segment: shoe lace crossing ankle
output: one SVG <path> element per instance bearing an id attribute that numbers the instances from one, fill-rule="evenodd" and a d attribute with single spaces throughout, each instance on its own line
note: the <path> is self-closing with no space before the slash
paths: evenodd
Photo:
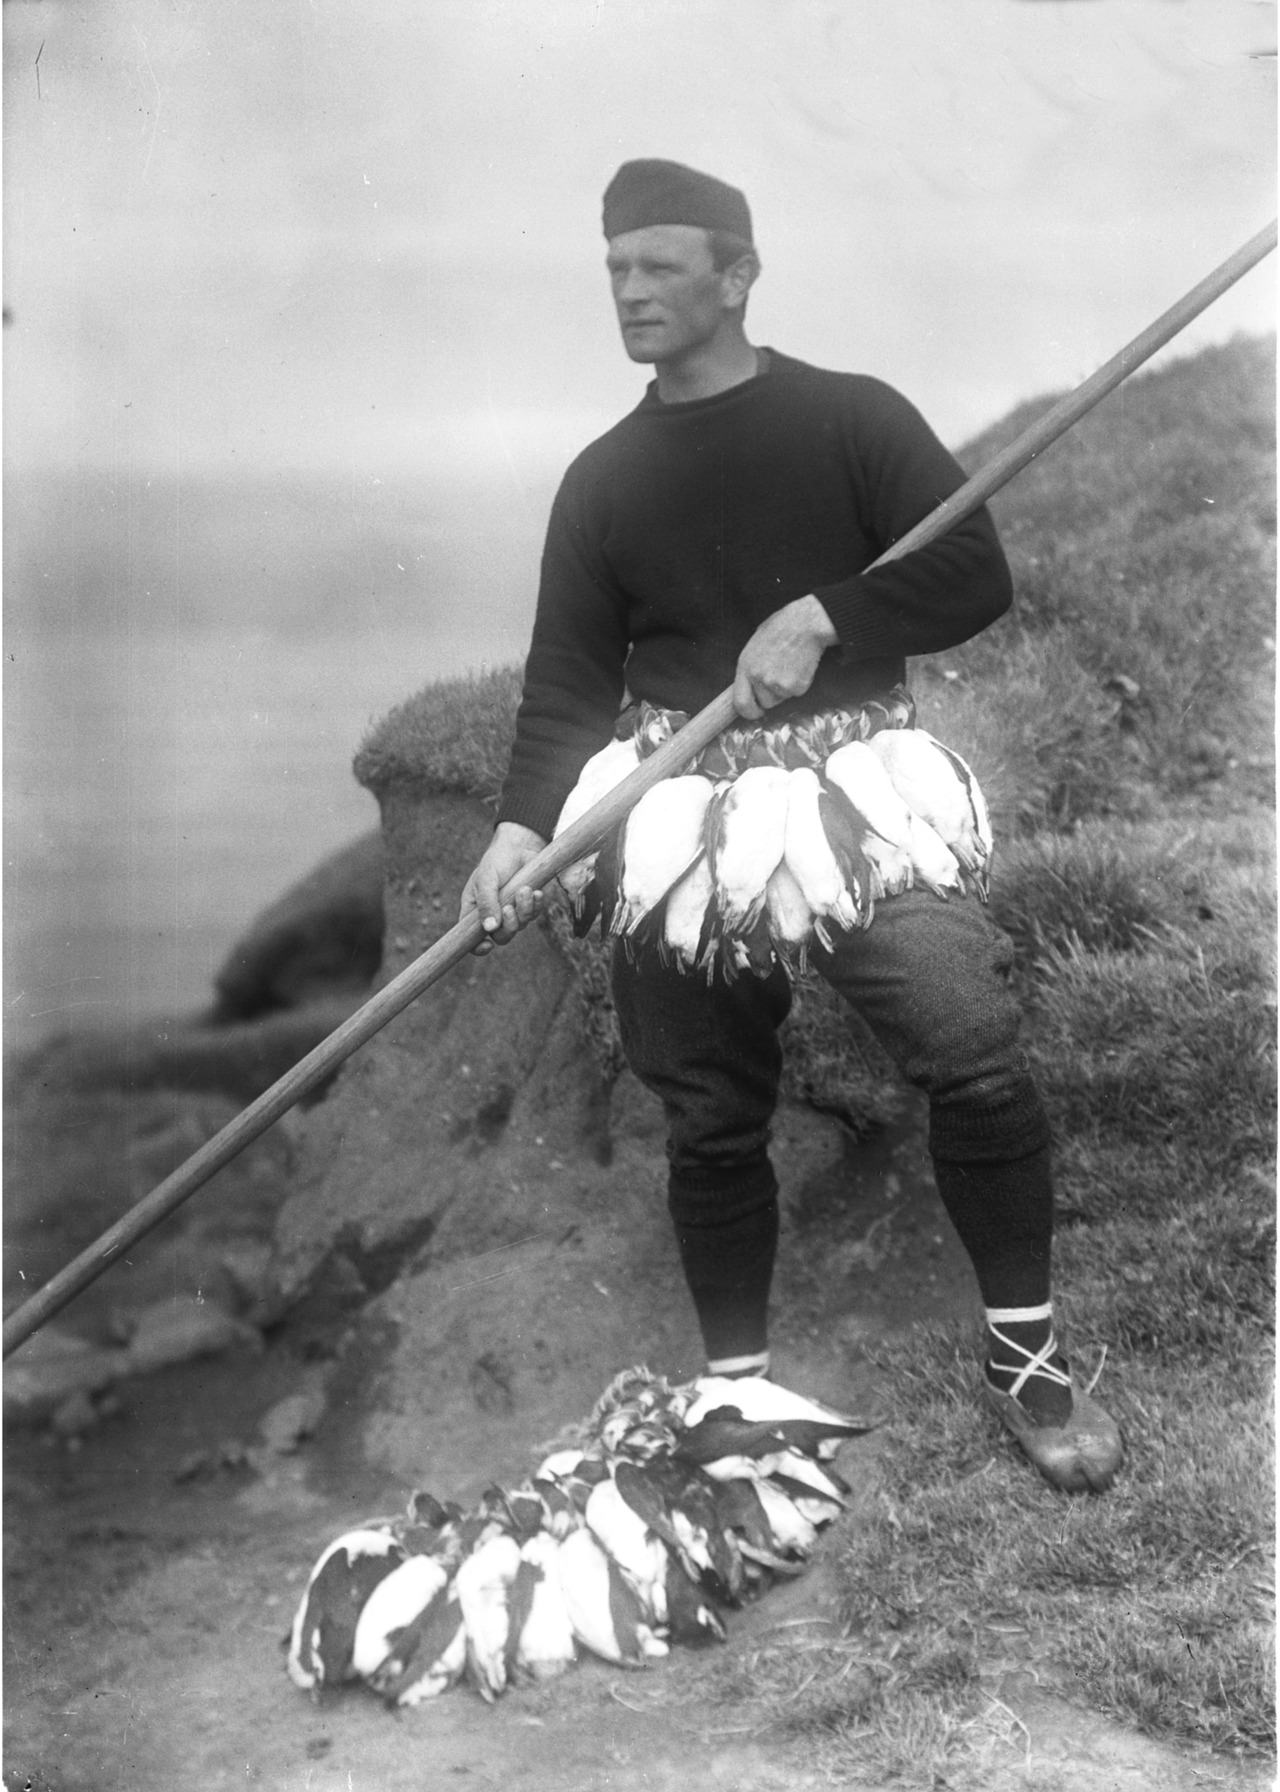
<path id="1" fill-rule="evenodd" d="M 985 1375 L 991 1387 L 1013 1399 L 1036 1425 L 1057 1427 L 1069 1421 L 1075 1404 L 1069 1367 L 1058 1346 L 1050 1304 L 1035 1308 L 987 1308 L 986 1317 L 990 1344 Z"/>
<path id="2" fill-rule="evenodd" d="M 1051 1328 L 1046 1342 L 1037 1350 L 1031 1350 L 988 1321 L 988 1330 L 991 1336 L 1009 1351 L 1025 1359 L 1023 1364 L 995 1362 L 988 1358 L 987 1373 L 1013 1376 L 1010 1385 L 1004 1390 L 1017 1400 L 1028 1383 L 1033 1377 L 1039 1377 L 1061 1388 L 1070 1389 L 1072 1385 L 1069 1370 L 1051 1360 L 1060 1353 L 1056 1335 Z"/>

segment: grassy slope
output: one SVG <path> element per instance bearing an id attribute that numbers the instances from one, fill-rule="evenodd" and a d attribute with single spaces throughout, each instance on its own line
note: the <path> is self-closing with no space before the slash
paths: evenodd
<path id="1" fill-rule="evenodd" d="M 920 1330 L 882 1356 L 895 1414 L 873 1518 L 845 1536 L 840 1566 L 848 1634 L 806 1658 L 802 1688 L 787 1652 L 755 1662 L 751 1687 L 724 1691 L 818 1733 L 846 1784 L 894 1771 L 915 1784 L 980 1772 L 973 1748 L 997 1670 L 1024 1662 L 1080 1698 L 1159 1734 L 1251 1754 L 1272 1746 L 1271 1653 L 1258 1602 L 1271 1532 L 1269 1405 L 1273 1225 L 1274 1006 L 1270 768 L 1274 570 L 1273 347 L 1242 340 L 1130 382 L 1022 475 L 995 503 L 1020 593 L 1014 616 L 960 650 L 913 668 L 923 723 L 976 761 L 1004 839 L 992 907 L 1014 936 L 1028 1014 L 1027 1042 L 1058 1136 L 1060 1309 L 1084 1370 L 1107 1352 L 1100 1393 L 1126 1426 L 1132 1465 L 1105 1500 L 1074 1502 L 1037 1482 L 973 1415 L 975 1339 L 941 1328 Z M 395 775 L 491 795 L 500 776 L 519 680 L 506 673 L 426 692 L 389 717 L 362 746 L 357 772 L 373 787 Z M 823 991 L 805 989 L 791 1025 L 792 1090 L 875 1119 L 892 1105 L 892 1087 L 848 1040 Z M 976 467 L 1045 407 L 1039 402 L 1008 418 L 962 457 Z M 588 958 L 583 973 L 599 991 L 598 961 Z"/>

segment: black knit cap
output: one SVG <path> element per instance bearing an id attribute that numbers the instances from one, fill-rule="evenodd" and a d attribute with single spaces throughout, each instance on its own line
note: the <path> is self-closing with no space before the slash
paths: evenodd
<path id="1" fill-rule="evenodd" d="M 728 232 L 750 244 L 753 240 L 751 215 L 743 192 L 711 176 L 675 162 L 658 159 L 631 160 L 620 167 L 604 193 L 603 232 L 608 239 L 652 225 L 685 225 Z"/>

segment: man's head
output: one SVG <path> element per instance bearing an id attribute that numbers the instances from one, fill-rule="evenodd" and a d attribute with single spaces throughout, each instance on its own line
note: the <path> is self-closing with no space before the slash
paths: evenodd
<path id="1" fill-rule="evenodd" d="M 609 244 L 607 263 L 626 351 L 637 362 L 662 363 L 680 359 L 726 334 L 740 338 L 747 296 L 759 269 L 748 205 L 740 191 L 710 176 L 671 161 L 649 160 L 628 162 L 619 169 L 604 196 L 603 225 Z"/>

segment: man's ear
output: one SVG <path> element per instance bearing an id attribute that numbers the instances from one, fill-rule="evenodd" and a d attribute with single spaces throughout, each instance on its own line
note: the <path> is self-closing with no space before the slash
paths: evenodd
<path id="1" fill-rule="evenodd" d="M 750 254 L 742 256 L 723 270 L 721 275 L 723 300 L 727 308 L 739 308 L 743 305 L 759 273 L 759 263 L 755 256 Z"/>

